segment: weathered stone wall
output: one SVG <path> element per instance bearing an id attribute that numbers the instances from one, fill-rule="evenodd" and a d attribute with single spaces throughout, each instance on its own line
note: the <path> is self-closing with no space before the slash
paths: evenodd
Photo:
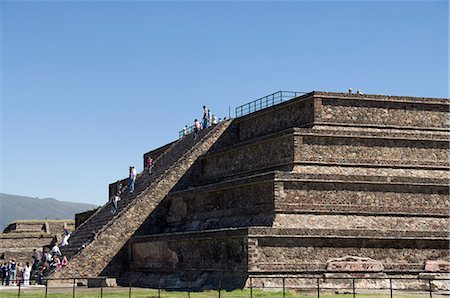
<path id="1" fill-rule="evenodd" d="M 449 108 L 448 103 L 437 102 L 433 104 L 429 102 L 425 103 L 417 99 L 397 100 L 374 99 L 363 96 L 357 99 L 353 98 L 344 98 L 340 96 L 335 98 L 324 98 L 321 100 L 322 104 L 321 112 L 316 119 L 327 123 L 342 123 L 346 125 L 372 125 L 395 126 L 412 127 L 449 128 L 448 112 Z"/>
<path id="2" fill-rule="evenodd" d="M 286 228 L 286 227 L 295 228 L 305 228 L 328 229 L 332 227 L 338 229 L 368 229 L 395 230 L 399 231 L 403 230 L 414 231 L 420 230 L 425 231 L 432 231 L 437 230 L 444 231 L 448 229 L 449 223 L 449 218 L 413 217 L 397 216 L 379 215 L 377 216 L 361 214 L 345 215 L 317 214 L 296 214 L 276 213 L 273 227 Z"/>
<path id="3" fill-rule="evenodd" d="M 340 164 L 372 166 L 425 167 L 444 168 L 449 165 L 447 157 L 449 144 L 444 135 L 432 135 L 428 137 L 424 135 L 414 135 L 359 131 L 351 131 L 341 130 L 339 134 L 335 130 L 289 129 L 282 132 L 255 140 L 244 142 L 226 149 L 217 149 L 202 157 L 193 167 L 191 177 L 185 185 L 196 184 L 202 184 L 251 171 L 290 170 L 296 164 L 303 163 Z"/>
<path id="4" fill-rule="evenodd" d="M 445 241 L 439 247 L 433 248 L 424 248 L 419 246 L 420 240 L 416 240 L 416 247 L 411 248 L 398 246 L 393 248 L 389 246 L 389 241 L 367 240 L 356 239 L 354 240 L 335 239 L 326 241 L 314 238 L 309 240 L 301 239 L 297 239 L 285 240 L 281 246 L 279 242 L 269 239 L 258 239 L 258 246 L 252 261 L 256 265 L 248 269 L 251 271 L 313 271 L 320 271 L 325 272 L 327 268 L 327 260 L 348 256 L 354 256 L 368 258 L 381 262 L 385 272 L 392 271 L 399 271 L 420 272 L 425 270 L 425 262 L 430 259 L 448 260 L 449 254 Z M 366 247 L 377 243 L 379 247 Z"/>
<path id="5" fill-rule="evenodd" d="M 248 140 L 294 127 L 301 127 L 307 125 L 312 125 L 314 118 L 314 99 L 307 96 L 303 96 L 299 99 L 298 99 L 266 109 L 262 112 L 249 115 L 237 120 L 239 140 L 242 141 Z"/>
<path id="6" fill-rule="evenodd" d="M 163 216 L 166 222 L 166 231 L 179 231 L 209 229 L 214 228 L 239 227 L 254 225 L 271 225 L 273 219 L 274 201 L 274 197 L 273 180 L 262 181 L 236 182 L 216 187 L 198 188 L 169 195 L 168 200 L 168 205 Z"/>
<path id="7" fill-rule="evenodd" d="M 205 270 L 209 271 L 216 270 L 221 270 L 242 271 L 246 269 L 247 262 L 246 251 L 246 239 L 242 232 L 230 231 L 213 232 L 186 234 L 177 234 L 176 236 L 164 237 L 134 237 L 130 243 L 130 266 L 135 271 L 162 270 L 166 271 L 189 270 Z"/>
<path id="8" fill-rule="evenodd" d="M 292 133 L 287 132 L 262 140 L 244 145 L 225 151 L 208 154 L 200 159 L 200 180 L 216 179 L 220 177 L 247 171 L 253 171 L 280 167 L 286 164 L 292 164 L 294 156 L 294 141 Z"/>
<path id="9" fill-rule="evenodd" d="M 91 216 L 97 211 L 99 207 L 98 208 L 80 213 L 75 214 L 75 229 L 77 228 Z"/>
<path id="10" fill-rule="evenodd" d="M 326 181 L 293 181 L 279 182 L 278 189 L 280 191 L 276 201 L 276 210 L 281 212 L 284 211 L 327 211 L 331 212 L 340 211 L 344 212 L 385 213 L 423 214 L 435 214 L 448 215 L 449 207 L 449 188 L 445 185 L 436 185 L 373 183 L 365 183 L 349 181 L 346 182 L 330 180 Z"/>
<path id="11" fill-rule="evenodd" d="M 448 165 L 447 158 L 449 144 L 447 140 L 405 139 L 401 139 L 374 137 L 358 137 L 311 135 L 303 135 L 299 132 L 309 130 L 299 130 L 296 150 L 295 153 L 296 161 L 340 162 L 359 164 L 368 163 L 376 164 L 425 165 L 432 165 L 443 166 Z"/>
<path id="12" fill-rule="evenodd" d="M 74 228 L 74 219 L 68 219 L 66 220 L 19 220 L 15 221 L 10 224 L 5 228 L 4 233 L 9 234 L 16 234 L 18 238 L 23 233 L 31 233 L 40 234 L 44 233 L 51 234 L 58 234 L 63 231 L 62 227 L 66 223 L 70 230 Z"/>
<path id="13" fill-rule="evenodd" d="M 28 235 L 24 234 L 19 236 L 19 235 L 12 237 L 11 236 L 2 234 L 0 237 L 0 249 L 2 250 L 6 249 L 35 247 L 36 248 L 42 248 L 42 246 L 50 244 L 55 237 L 51 235 Z"/>
<path id="14" fill-rule="evenodd" d="M 44 246 L 49 246 L 56 238 L 52 235 L 28 235 L 24 233 L 19 235 L 5 234 L 0 234 L 0 256 L 4 255 L 3 256 L 5 260 L 14 259 L 18 262 L 22 262 L 31 261 L 31 258 L 33 250 L 34 249 L 41 251 Z"/>

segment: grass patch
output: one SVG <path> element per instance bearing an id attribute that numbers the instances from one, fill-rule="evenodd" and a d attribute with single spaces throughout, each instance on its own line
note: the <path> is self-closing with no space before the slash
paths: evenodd
<path id="1" fill-rule="evenodd" d="M 101 298 L 101 293 L 100 288 L 75 288 L 75 298 Z M 104 288 L 102 297 L 109 298 L 125 298 L 129 297 L 129 288 Z M 48 288 L 47 298 L 73 298 L 73 288 Z M 158 298 L 158 291 L 152 289 L 132 288 L 131 293 L 131 297 L 136 298 Z M 45 298 L 45 288 L 41 287 L 39 288 L 25 289 L 21 289 L 20 298 Z M 253 289 L 252 293 L 252 297 L 257 298 L 279 298 L 283 297 L 282 291 L 268 291 L 257 289 Z M 228 291 L 221 291 L 221 298 L 246 298 L 250 297 L 250 289 Z M 317 292 L 306 292 L 286 291 L 285 298 L 312 298 L 317 297 Z M 410 293 L 394 292 L 394 298 L 428 298 L 430 294 L 425 292 L 417 293 Z M 189 293 L 191 298 L 219 298 L 218 291 L 204 291 L 202 292 L 193 292 Z M 161 291 L 161 298 L 177 298 L 188 297 L 188 292 L 179 292 Z M 4 289 L 0 290 L 0 298 L 9 298 L 18 297 L 18 291 L 16 287 L 13 289 Z M 353 294 L 336 294 L 329 292 L 321 292 L 319 297 L 334 298 L 353 298 Z M 359 298 L 390 298 L 389 292 L 380 292 L 380 294 L 355 294 Z M 433 297 L 437 298 L 446 296 L 433 293 Z"/>

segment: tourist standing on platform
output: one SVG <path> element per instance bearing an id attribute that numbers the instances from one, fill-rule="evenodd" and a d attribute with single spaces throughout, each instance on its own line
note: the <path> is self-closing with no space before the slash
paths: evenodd
<path id="1" fill-rule="evenodd" d="M 17 285 L 22 284 L 23 284 L 23 276 L 24 268 L 22 264 L 22 263 L 19 262 L 16 269 L 16 275 Z"/>
<path id="2" fill-rule="evenodd" d="M 7 267 L 6 263 L 2 263 L 0 267 L 0 271 L 1 283 L 2 286 L 5 285 L 5 284 L 6 277 Z"/>
<path id="3" fill-rule="evenodd" d="M 10 285 L 11 270 L 11 266 L 10 265 L 11 261 L 9 261 L 6 263 L 5 274 L 5 285 L 8 286 Z"/>
<path id="4" fill-rule="evenodd" d="M 11 284 L 15 284 L 16 282 L 17 265 L 16 264 L 15 259 L 12 259 L 10 263 L 10 278 Z"/>
<path id="5" fill-rule="evenodd" d="M 26 262 L 26 265 L 23 272 L 23 285 L 25 286 L 29 286 L 29 282 L 31 273 L 31 267 L 29 262 Z"/>
<path id="6" fill-rule="evenodd" d="M 153 164 L 153 159 L 149 156 L 147 159 L 147 165 L 148 173 L 151 174 L 152 174 Z"/>
<path id="7" fill-rule="evenodd" d="M 129 187 L 129 192 L 132 193 L 134 192 L 135 182 L 137 174 L 135 167 L 131 166 L 130 165 L 129 172 L 130 170 L 129 177 L 129 182 L 128 189 Z"/>
<path id="8" fill-rule="evenodd" d="M 209 111 L 207 107 L 205 106 L 203 106 L 203 112 L 202 125 L 202 129 L 206 129 L 208 126 L 208 115 Z"/>
<path id="9" fill-rule="evenodd" d="M 209 108 L 208 110 L 208 120 L 207 127 L 210 127 L 212 124 L 212 114 Z"/>
<path id="10" fill-rule="evenodd" d="M 189 134 L 188 126 L 186 124 L 183 129 L 183 136 L 185 136 Z"/>
<path id="11" fill-rule="evenodd" d="M 196 139 L 199 133 L 200 129 L 200 124 L 198 120 L 196 118 L 194 121 L 194 131 L 193 138 Z"/>

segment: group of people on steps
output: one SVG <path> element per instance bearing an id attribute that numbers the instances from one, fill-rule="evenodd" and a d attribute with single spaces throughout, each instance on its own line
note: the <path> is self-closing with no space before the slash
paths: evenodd
<path id="1" fill-rule="evenodd" d="M 216 116 L 211 113 L 210 109 L 203 105 L 203 115 L 201 124 L 196 118 L 194 121 L 193 134 L 193 138 L 196 139 L 201 129 L 205 129 L 222 121 L 219 118 L 219 122 Z M 121 195 L 122 195 L 125 189 L 121 181 L 116 181 L 117 189 L 115 195 L 110 198 L 112 208 L 110 213 L 116 214 L 118 210 L 118 203 L 121 199 Z M 135 185 L 137 176 L 137 172 L 135 166 L 129 166 L 129 172 L 128 185 L 127 185 L 129 193 L 133 193 L 135 189 Z M 150 176 L 153 173 L 154 163 L 153 159 L 148 155 L 146 162 L 146 170 Z M 189 135 L 189 130 L 187 124 L 183 129 L 183 135 Z"/>

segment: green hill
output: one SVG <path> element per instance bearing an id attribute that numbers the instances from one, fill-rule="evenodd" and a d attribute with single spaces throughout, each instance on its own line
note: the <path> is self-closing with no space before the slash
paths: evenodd
<path id="1" fill-rule="evenodd" d="M 0 193 L 0 232 L 11 222 L 17 220 L 49 219 L 74 219 L 75 214 L 96 208 L 96 205 L 81 203 L 76 203 L 60 201 L 52 198 L 46 198 L 42 199 L 8 194 Z"/>

